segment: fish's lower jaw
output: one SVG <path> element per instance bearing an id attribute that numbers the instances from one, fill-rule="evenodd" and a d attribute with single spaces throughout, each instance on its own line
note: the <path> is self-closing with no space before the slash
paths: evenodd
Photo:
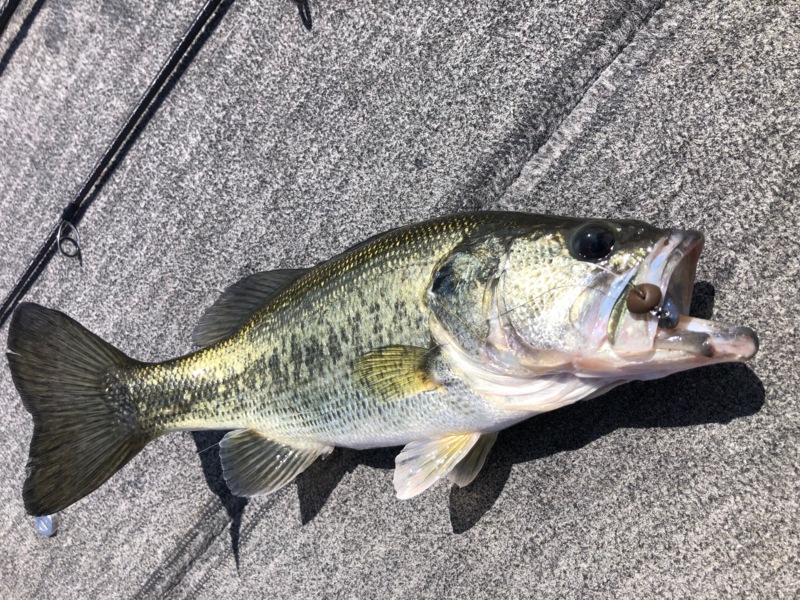
<path id="1" fill-rule="evenodd" d="M 605 364 L 605 373 L 616 372 L 619 377 L 631 380 L 651 380 L 661 378 L 680 372 L 711 365 L 732 362 L 745 362 L 753 358 L 758 352 L 759 342 L 756 332 L 752 328 L 704 320 L 681 315 L 677 328 L 671 329 L 659 328 L 651 350 L 643 353 L 617 356 L 616 364 Z M 604 371 L 595 364 L 595 372 Z M 584 365 L 584 370 L 588 370 L 588 366 Z"/>
<path id="2" fill-rule="evenodd" d="M 757 334 L 750 327 L 733 325 L 695 318 L 681 315 L 677 325 L 674 329 L 665 330 L 660 327 L 654 343 L 655 350 L 684 354 L 687 360 L 696 359 L 698 363 L 735 362 L 742 362 L 753 358 L 760 348 Z"/>

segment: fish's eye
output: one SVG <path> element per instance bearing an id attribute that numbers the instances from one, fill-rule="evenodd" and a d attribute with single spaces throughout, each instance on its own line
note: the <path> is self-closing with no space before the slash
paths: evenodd
<path id="1" fill-rule="evenodd" d="M 570 241 L 570 250 L 573 257 L 579 260 L 586 261 L 598 261 L 608 256 L 613 249 L 615 242 L 615 237 L 613 232 L 602 224 L 594 223 L 590 223 L 580 227 L 574 232 Z"/>

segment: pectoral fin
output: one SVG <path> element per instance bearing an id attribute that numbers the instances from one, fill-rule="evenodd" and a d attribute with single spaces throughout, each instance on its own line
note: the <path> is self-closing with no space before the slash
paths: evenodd
<path id="1" fill-rule="evenodd" d="M 396 466 L 394 476 L 394 485 L 398 499 L 406 499 L 416 496 L 428 488 L 441 478 L 447 476 L 458 463 L 467 456 L 471 449 L 482 436 L 478 433 L 464 433 L 450 436 L 435 440 L 417 441 L 407 444 L 396 459 Z"/>
<path id="2" fill-rule="evenodd" d="M 429 365 L 438 351 L 438 349 L 396 345 L 383 347 L 369 352 L 357 359 L 355 366 L 355 377 L 360 384 L 378 398 L 386 400 L 396 400 L 434 389 L 439 385 L 429 371 Z"/>
<path id="3" fill-rule="evenodd" d="M 483 434 L 466 455 L 447 475 L 448 479 L 460 487 L 465 487 L 473 481 L 483 466 L 488 455 L 497 438 L 497 432 L 487 434 Z"/>
<path id="4" fill-rule="evenodd" d="M 320 456 L 329 454 L 333 448 L 321 444 L 307 443 L 295 443 L 289 444 L 271 440 L 259 431 L 250 429 L 233 431 L 226 434 L 220 443 L 220 456 L 224 477 L 229 488 L 234 495 L 247 497 L 265 495 L 275 492 L 290 482 Z"/>

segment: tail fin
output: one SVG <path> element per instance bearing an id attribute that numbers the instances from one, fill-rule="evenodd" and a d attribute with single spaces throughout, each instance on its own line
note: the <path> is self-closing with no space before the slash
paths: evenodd
<path id="1" fill-rule="evenodd" d="M 150 439 L 140 428 L 127 390 L 114 385 L 114 374 L 120 368 L 135 362 L 64 314 L 32 303 L 21 303 L 11 319 L 8 340 L 8 358 L 13 380 L 21 396 L 23 404 L 33 417 L 34 427 L 23 497 L 27 512 L 32 515 L 52 514 L 68 506 L 95 490 L 137 454 Z"/>

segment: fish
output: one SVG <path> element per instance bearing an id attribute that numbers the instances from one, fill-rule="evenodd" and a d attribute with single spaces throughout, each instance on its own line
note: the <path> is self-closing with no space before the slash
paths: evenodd
<path id="1" fill-rule="evenodd" d="M 690 317 L 689 308 L 704 235 L 694 230 L 662 229 L 637 220 L 582 219 L 515 212 L 472 212 L 446 216 L 381 233 L 312 268 L 259 271 L 230 286 L 200 319 L 191 336 L 197 350 L 161 363 L 134 360 L 61 312 L 30 303 L 19 304 L 10 323 L 7 356 L 14 384 L 34 424 L 22 496 L 28 514 L 39 516 L 61 511 L 98 488 L 156 437 L 179 431 L 224 430 L 219 452 L 225 481 L 233 494 L 248 497 L 274 493 L 336 447 L 359 449 L 404 446 L 396 458 L 393 482 L 398 499 L 415 497 L 442 479 L 463 487 L 475 480 L 500 431 L 532 416 L 600 395 L 628 381 L 654 379 L 710 364 L 747 361 L 758 352 L 758 335 L 749 327 Z"/>

